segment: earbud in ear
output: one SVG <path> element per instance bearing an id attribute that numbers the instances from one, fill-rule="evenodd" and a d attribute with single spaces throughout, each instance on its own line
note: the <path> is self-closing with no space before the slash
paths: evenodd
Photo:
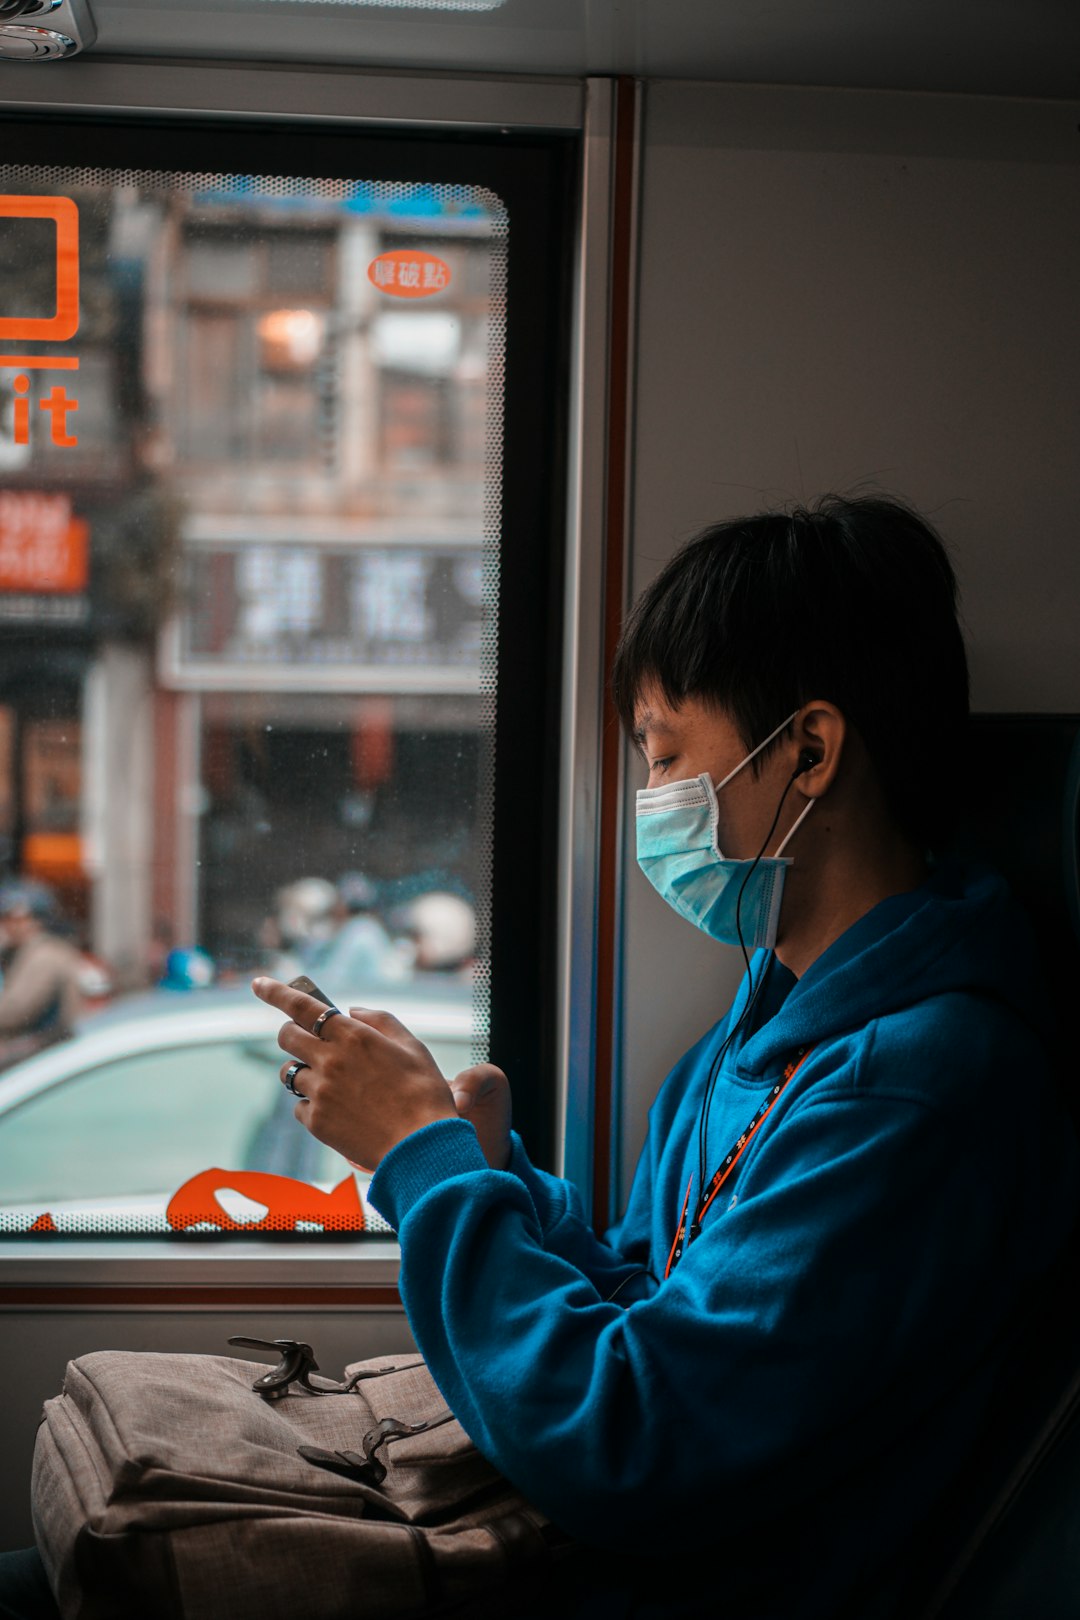
<path id="1" fill-rule="evenodd" d="M 811 750 L 805 749 L 800 752 L 798 763 L 793 778 L 815 768 L 820 762 L 820 756 L 815 755 Z"/>

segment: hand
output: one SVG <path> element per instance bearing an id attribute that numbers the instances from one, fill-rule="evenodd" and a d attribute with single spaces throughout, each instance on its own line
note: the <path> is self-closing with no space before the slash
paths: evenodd
<path id="1" fill-rule="evenodd" d="M 252 983 L 255 994 L 290 1017 L 279 1033 L 278 1044 L 290 1056 L 306 1064 L 294 1082 L 303 1096 L 293 1113 L 315 1137 L 355 1163 L 373 1169 L 399 1140 L 437 1119 L 457 1117 L 446 1082 L 426 1047 L 389 1013 L 356 1008 L 328 1019 L 317 1038 L 310 1031 L 325 1007 L 310 995 L 273 979 L 261 976 Z"/>
<path id="2" fill-rule="evenodd" d="M 499 1170 L 506 1169 L 510 1159 L 511 1095 L 509 1083 L 504 1072 L 491 1064 L 479 1064 L 462 1071 L 449 1084 L 458 1115 L 470 1121 L 476 1130 L 482 1150 L 490 1167 Z"/>

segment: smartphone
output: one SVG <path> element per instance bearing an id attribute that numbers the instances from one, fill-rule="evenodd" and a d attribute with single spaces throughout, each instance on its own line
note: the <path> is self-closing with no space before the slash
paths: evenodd
<path id="1" fill-rule="evenodd" d="M 305 975 L 300 975 L 288 982 L 290 987 L 295 988 L 313 997 L 328 1007 L 336 1004 L 317 986 L 311 978 Z"/>

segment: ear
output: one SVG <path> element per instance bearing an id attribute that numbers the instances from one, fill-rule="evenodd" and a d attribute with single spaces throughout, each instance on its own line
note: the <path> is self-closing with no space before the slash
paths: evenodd
<path id="1" fill-rule="evenodd" d="M 791 724 L 796 754 L 795 766 L 802 766 L 794 780 L 794 788 L 807 798 L 820 798 L 829 790 L 839 770 L 848 728 L 844 715 L 836 705 L 826 700 L 815 700 L 801 709 Z M 814 763 L 807 767 L 807 761 L 812 758 Z"/>

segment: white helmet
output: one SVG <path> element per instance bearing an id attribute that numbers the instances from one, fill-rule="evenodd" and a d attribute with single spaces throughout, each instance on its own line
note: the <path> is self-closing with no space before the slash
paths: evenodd
<path id="1" fill-rule="evenodd" d="M 283 940 L 292 945 L 327 937 L 331 930 L 331 920 L 337 901 L 337 893 L 333 884 L 322 878 L 311 877 L 301 879 L 283 887 L 277 894 L 277 920 Z"/>
<path id="2" fill-rule="evenodd" d="M 406 908 L 406 925 L 416 939 L 416 964 L 417 969 L 450 970 L 463 966 L 472 959 L 475 951 L 475 915 L 473 905 L 458 895 L 445 892 L 431 892 L 417 898 Z"/>

